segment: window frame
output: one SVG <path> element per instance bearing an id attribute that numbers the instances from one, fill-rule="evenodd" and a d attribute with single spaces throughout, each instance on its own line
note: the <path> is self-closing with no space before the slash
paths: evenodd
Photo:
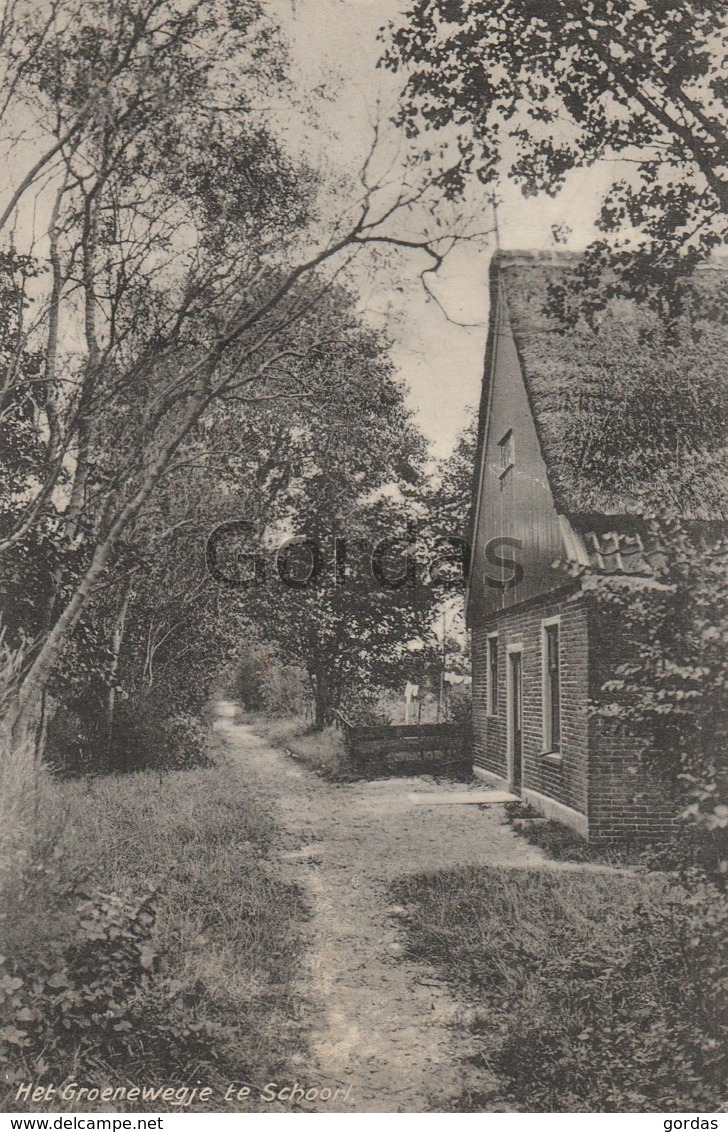
<path id="1" fill-rule="evenodd" d="M 542 754 L 561 759 L 563 744 L 562 713 L 563 701 L 561 619 L 560 614 L 541 620 L 542 678 Z M 554 710 L 552 677 L 549 665 L 549 629 L 557 628 L 558 664 L 557 670 L 558 682 L 558 692 L 557 710 L 558 731 L 557 740 L 554 744 Z"/>
<path id="2" fill-rule="evenodd" d="M 498 688 L 499 668 L 500 670 L 498 651 L 499 632 L 495 631 L 487 635 L 486 655 L 486 714 L 488 718 L 497 718 L 499 702 Z M 495 682 L 493 678 L 492 656 L 494 651 L 495 657 Z"/>

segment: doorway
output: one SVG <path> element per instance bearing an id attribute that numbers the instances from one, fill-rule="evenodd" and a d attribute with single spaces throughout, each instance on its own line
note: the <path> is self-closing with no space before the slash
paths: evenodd
<path id="1" fill-rule="evenodd" d="M 522 654 L 520 649 L 508 651 L 507 709 L 508 713 L 508 749 L 510 773 L 510 786 L 514 793 L 520 793 L 522 785 L 522 724 L 523 720 L 522 699 L 523 684 L 522 675 Z"/>

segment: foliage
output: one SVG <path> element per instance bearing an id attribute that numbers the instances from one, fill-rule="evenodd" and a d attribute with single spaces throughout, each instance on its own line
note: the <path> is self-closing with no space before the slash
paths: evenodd
<path id="1" fill-rule="evenodd" d="M 463 686 L 455 686 L 447 692 L 444 701 L 444 721 L 461 725 L 470 728 L 472 721 L 472 697 L 470 688 Z"/>
<path id="2" fill-rule="evenodd" d="M 30 303 L 25 293 L 27 287 L 40 273 L 39 266 L 32 258 L 4 250 L 0 255 L 0 371 L 5 375 L 0 402 L 0 480 L 3 484 L 3 492 L 0 498 L 0 534 L 11 528 L 18 513 L 22 511 L 23 492 L 29 479 L 37 480 L 44 466 L 44 450 L 34 423 L 43 394 L 39 381 L 42 368 L 42 358 L 38 349 L 29 349 L 25 321 Z"/>
<path id="3" fill-rule="evenodd" d="M 37 150 L 32 159 L 18 138 L 6 139 L 15 154 L 9 204 L 0 221 L 0 232 L 11 247 L 7 225 L 37 232 L 24 216 L 24 194 L 42 176 L 49 196 L 37 221 L 47 229 L 42 259 L 4 250 L 0 258 L 0 320 L 3 337 L 0 419 L 14 439 L 4 448 L 0 502 L 0 584 L 15 644 L 29 636 L 39 643 L 20 692 L 36 702 L 41 690 L 63 697 L 83 722 L 98 715 L 98 701 L 111 694 L 119 654 L 112 644 L 117 616 L 126 599 L 122 577 L 147 566 L 149 543 L 136 541 L 135 521 L 178 446 L 187 441 L 209 401 L 210 385 L 187 421 L 183 407 L 195 400 L 190 374 L 201 362 L 209 380 L 221 358 L 212 359 L 209 345 L 219 337 L 215 302 L 228 302 L 231 256 L 245 271 L 260 271 L 260 243 L 277 237 L 280 248 L 309 215 L 312 186 L 302 165 L 294 169 L 264 115 L 251 105 L 260 89 L 285 86 L 285 49 L 255 0 L 231 7 L 221 2 L 187 9 L 173 2 L 136 0 L 111 6 L 88 0 L 71 0 L 58 20 L 55 3 L 48 19 L 23 0 L 8 12 L 0 55 L 1 112 L 10 120 L 33 121 Z M 99 568 L 118 575 L 101 594 L 88 580 Z M 266 296 L 282 268 L 277 263 L 265 281 Z"/>
<path id="4" fill-rule="evenodd" d="M 132 698 L 120 705 L 115 723 L 109 761 L 113 769 L 126 771 L 150 768 L 179 770 L 207 764 L 209 756 L 208 722 L 205 717 L 175 709 L 176 703 L 161 703 L 159 695 L 139 700 Z"/>
<path id="5" fill-rule="evenodd" d="M 499 1080 L 493 1094 L 483 1094 L 476 1083 L 465 1090 L 459 1106 L 462 1110 L 487 1111 L 504 1099 L 523 1111 L 590 1112 L 714 1111 L 720 1105 L 726 1068 L 725 1022 L 728 979 L 726 940 L 728 906 L 713 888 L 692 877 L 687 888 L 671 886 L 657 877 L 630 877 L 589 873 L 470 868 L 404 879 L 397 884 L 393 897 L 408 904 L 408 957 L 432 963 L 477 1006 L 470 1022 L 477 1049 L 475 1063 L 487 1067 Z"/>
<path id="6" fill-rule="evenodd" d="M 236 660 L 230 687 L 231 694 L 236 698 L 245 712 L 265 712 L 270 716 L 302 715 L 310 702 L 310 691 L 305 670 L 281 663 L 276 659 L 274 646 L 267 644 L 257 644 L 250 642 Z"/>
<path id="7" fill-rule="evenodd" d="M 721 50 L 726 27 L 726 7 L 717 0 L 688 7 L 682 4 L 645 4 L 637 0 L 593 0 L 577 5 L 561 0 L 546 5 L 539 0 L 516 0 L 505 5 L 456 4 L 448 0 L 411 0 L 403 20 L 388 29 L 383 64 L 407 76 L 399 120 L 409 137 L 422 136 L 424 154 L 453 196 L 462 193 L 469 174 L 488 186 L 504 175 L 521 186 L 525 195 L 558 193 L 571 170 L 616 160 L 617 173 L 602 202 L 598 224 L 613 240 L 596 242 L 589 258 L 591 271 L 605 260 L 620 268 L 627 288 L 650 293 L 662 304 L 671 285 L 726 238 L 728 209 L 726 85 L 722 76 Z"/>
<path id="8" fill-rule="evenodd" d="M 245 712 L 259 712 L 269 707 L 264 688 L 266 678 L 271 659 L 268 649 L 263 646 L 249 646 L 236 662 L 235 670 L 230 689 L 231 693 Z M 275 711 L 271 706 L 270 710 Z"/>
<path id="9" fill-rule="evenodd" d="M 468 410 L 469 420 L 457 438 L 451 454 L 439 462 L 423 493 L 424 505 L 418 533 L 428 551 L 430 565 L 429 580 L 436 585 L 430 627 L 416 658 L 416 667 L 408 678 L 422 686 L 427 686 L 439 698 L 442 669 L 464 673 L 470 671 L 470 652 L 464 609 L 465 586 L 470 566 L 471 549 L 468 543 L 474 496 L 478 419 L 473 410 Z M 449 692 L 445 700 L 446 719 L 458 722 L 470 722 L 470 693 L 462 688 L 455 693 Z"/>
<path id="10" fill-rule="evenodd" d="M 349 475 L 361 477 L 365 466 L 382 479 L 377 463 L 392 459 L 394 431 L 379 434 L 377 416 L 421 446 L 402 405 L 402 390 L 391 382 L 384 347 L 357 322 L 351 297 L 342 289 L 323 300 L 315 316 L 304 318 L 289 336 L 303 358 L 297 379 L 305 381 L 307 396 L 292 403 L 285 397 L 243 407 L 235 401 L 212 408 L 183 447 L 183 466 L 171 473 L 125 541 L 114 564 L 117 581 L 94 598 L 71 638 L 52 684 L 72 721 L 69 729 L 60 718 L 49 730 L 49 759 L 70 769 L 124 769 L 175 762 L 173 744 L 180 727 L 174 720 L 200 713 L 213 687 L 237 661 L 244 639 L 260 638 L 265 628 L 251 616 L 251 602 L 231 587 L 210 576 L 205 563 L 205 541 L 224 521 L 247 522 L 259 527 L 290 523 L 308 490 L 307 516 L 317 522 L 315 500 L 341 489 L 343 464 L 356 443 L 361 446 L 361 458 Z M 302 706 L 284 702 L 289 692 L 281 665 L 292 668 L 285 654 L 274 668 L 266 666 L 266 705 L 273 710 Z M 316 461 L 324 451 L 334 466 L 328 486 Z M 326 356 L 317 345 L 325 318 L 329 342 Z M 364 400 L 364 381 L 380 393 L 375 401 Z M 226 545 L 220 545 L 220 566 L 227 580 Z M 189 741 L 180 755 L 188 764 L 195 754 Z M 69 743 L 58 732 L 67 730 Z"/>
<path id="11" fill-rule="evenodd" d="M 45 780 L 42 791 L 33 790 L 26 799 L 33 812 L 24 823 L 6 812 L 3 833 L 4 870 L 0 881 L 0 896 L 3 954 L 0 958 L 0 1046 L 7 1069 L 6 1083 L 65 1073 L 67 1065 L 93 1051 L 105 1061 L 123 1061 L 133 1056 L 142 1035 L 147 1053 L 155 1057 L 185 1060 L 198 1055 L 210 1035 L 197 1026 L 192 1012 L 176 1011 L 171 978 L 160 978 L 159 959 L 153 941 L 158 893 L 153 887 L 140 898 L 93 888 L 88 871 L 69 856 L 57 790 Z"/>
<path id="12" fill-rule="evenodd" d="M 345 223 L 321 220 L 318 195 L 326 191 L 301 157 L 294 159 L 274 126 L 289 95 L 286 46 L 271 15 L 255 0 L 185 5 L 173 0 L 70 0 L 43 13 L 31 0 L 19 0 L 6 14 L 0 51 L 0 117 L 10 182 L 0 221 L 0 326 L 8 332 L 1 358 L 0 422 L 16 426 L 0 495 L 1 584 L 9 604 L 20 594 L 13 645 L 31 636 L 36 644 L 18 687 L 12 732 L 19 745 L 37 731 L 49 691 L 85 719 L 106 699 L 110 730 L 119 697 L 176 691 L 172 713 L 195 710 L 218 675 L 207 663 L 225 612 L 185 538 L 243 508 L 257 520 L 309 455 L 305 406 L 314 407 L 307 428 L 323 416 L 350 366 L 380 353 L 375 334 L 354 333 L 335 281 L 349 260 L 365 247 L 383 244 L 422 249 L 440 263 L 429 239 L 397 238 L 392 219 L 427 198 L 430 185 L 401 187 L 385 204 L 367 161 Z M 340 431 L 369 429 L 372 465 L 381 453 L 374 422 L 384 390 L 374 381 L 371 402 L 360 396 L 337 410 Z M 224 668 L 231 656 L 232 625 L 218 656 Z M 174 686 L 182 657 L 189 677 L 184 687 Z M 297 445 L 293 417 L 304 421 Z M 400 405 L 402 431 L 411 433 Z M 236 469 L 245 479 L 231 488 Z"/>
<path id="13" fill-rule="evenodd" d="M 247 777 L 225 763 L 160 778 L 148 773 L 76 783 L 44 779 L 42 796 L 29 798 L 35 815 L 32 836 L 18 832 L 23 852 L 10 851 L 7 813 L 2 831 L 3 866 L 0 876 L 0 1039 L 5 1069 L 5 1109 L 15 1107 L 14 1092 L 19 1081 L 62 1082 L 68 1078 L 115 1086 L 137 1081 L 147 1086 L 181 1087 L 203 1078 L 218 1098 L 232 1081 L 266 1080 L 289 1069 L 288 1059 L 297 1043 L 292 986 L 300 959 L 300 916 L 305 913 L 297 891 L 268 874 L 260 859 L 275 835 L 269 818 L 250 803 Z"/>
<path id="14" fill-rule="evenodd" d="M 41 1076 L 79 1053 L 79 1047 L 104 1059 L 122 1063 L 139 1054 L 142 1039 L 145 1056 L 163 1065 L 170 1062 L 184 1065 L 214 1056 L 211 1043 L 215 1028 L 197 1021 L 194 1010 L 180 1000 L 181 985 L 168 975 L 161 979 L 154 970 L 158 958 L 151 939 L 155 919 L 153 894 L 132 901 L 116 894 L 94 893 L 78 902 L 70 927 L 70 939 L 44 956 L 42 962 L 28 970 L 22 959 L 2 964 L 1 1007 L 4 1016 L 0 1034 L 4 1059 L 11 1061 L 19 1056 Z"/>
<path id="15" fill-rule="evenodd" d="M 333 727 L 327 727 L 319 731 L 312 730 L 310 721 L 300 716 L 291 716 L 273 720 L 256 720 L 255 730 L 270 743 L 331 781 L 338 781 L 352 777 L 347 761 L 342 732 Z"/>
<path id="16" fill-rule="evenodd" d="M 428 501 L 428 519 L 433 524 L 437 524 L 442 534 L 466 537 L 469 522 L 475 472 L 478 419 L 477 413 L 468 408 L 468 422 L 456 439 L 452 453 L 439 463 Z"/>
<path id="17" fill-rule="evenodd" d="M 246 540 L 238 548 L 240 554 L 260 559 L 257 583 L 249 571 L 239 588 L 238 609 L 257 637 L 274 645 L 278 663 L 306 670 L 316 707 L 316 725 L 322 728 L 334 708 L 354 703 L 400 677 L 408 640 L 424 632 L 430 595 L 421 582 L 389 585 L 374 575 L 371 556 L 382 547 L 382 569 L 387 578 L 399 578 L 403 571 L 402 549 L 413 541 L 409 535 L 423 481 L 424 439 L 414 425 L 405 401 L 406 388 L 395 378 L 386 343 L 354 319 L 348 296 L 333 296 L 340 323 L 325 354 L 313 359 L 310 380 L 336 381 L 322 406 L 307 404 L 300 413 L 286 409 L 296 466 L 276 499 L 276 511 L 257 541 Z"/>
<path id="18" fill-rule="evenodd" d="M 617 664 L 600 674 L 593 712 L 638 742 L 644 762 L 679 792 L 688 826 L 696 824 L 699 831 L 699 859 L 713 871 L 723 876 L 728 868 L 728 770 L 726 763 L 726 698 L 728 623 L 728 549 L 723 539 L 667 519 L 654 526 L 659 533 L 662 561 L 655 580 L 629 587 L 595 579 L 594 590 L 600 619 L 599 638 L 615 642 Z"/>
<path id="19" fill-rule="evenodd" d="M 521 802 L 512 802 L 505 805 L 506 817 L 516 833 L 532 844 L 539 847 L 549 859 L 560 861 L 589 862 L 618 868 L 636 864 L 648 868 L 685 874 L 685 847 L 673 840 L 669 844 L 634 841 L 625 843 L 589 841 L 572 829 L 558 821 L 548 819 L 528 804 Z"/>
<path id="20" fill-rule="evenodd" d="M 350 573 L 344 582 L 336 581 L 331 563 L 307 586 L 294 589 L 276 576 L 249 600 L 262 631 L 276 645 L 279 658 L 307 670 L 316 707 L 316 724 L 322 727 L 333 708 L 351 706 L 375 694 L 378 690 L 400 680 L 408 659 L 407 641 L 415 639 L 425 626 L 428 594 L 424 587 L 386 589 L 371 574 L 367 549 L 400 529 L 406 537 L 406 515 L 399 508 L 383 503 L 374 507 L 361 506 L 355 516 L 350 510 L 346 534 L 366 549 L 348 562 Z M 311 560 L 300 557 L 296 567 L 305 579 Z M 331 545 L 336 517 L 332 515 L 326 541 Z M 323 514 L 319 511 L 317 532 L 325 531 Z M 392 575 L 401 574 L 401 560 L 395 560 Z"/>

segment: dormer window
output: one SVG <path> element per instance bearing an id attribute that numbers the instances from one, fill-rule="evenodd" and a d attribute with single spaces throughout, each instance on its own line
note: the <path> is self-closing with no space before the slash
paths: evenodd
<path id="1" fill-rule="evenodd" d="M 502 438 L 499 442 L 500 456 L 500 477 L 503 478 L 514 465 L 515 459 L 514 434 L 510 429 Z"/>

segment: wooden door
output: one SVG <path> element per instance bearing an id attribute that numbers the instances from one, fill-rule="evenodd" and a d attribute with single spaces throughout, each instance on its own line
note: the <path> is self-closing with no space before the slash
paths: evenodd
<path id="1" fill-rule="evenodd" d="M 522 657 L 520 652 L 509 653 L 510 667 L 510 725 L 512 768 L 512 788 L 514 792 L 520 792 L 522 781 Z"/>

